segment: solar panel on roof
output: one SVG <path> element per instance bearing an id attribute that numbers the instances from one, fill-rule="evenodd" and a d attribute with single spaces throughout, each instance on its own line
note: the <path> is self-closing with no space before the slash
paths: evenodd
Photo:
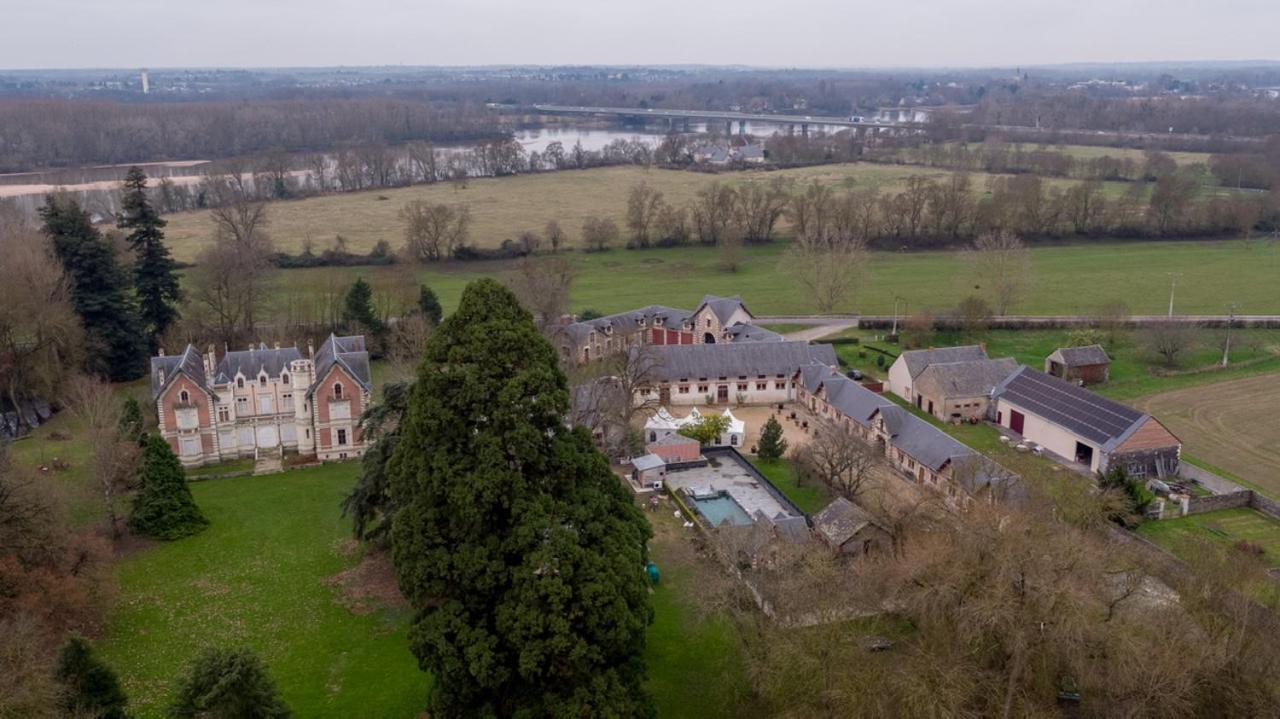
<path id="1" fill-rule="evenodd" d="M 1122 435 L 1136 422 L 1144 416 L 1142 412 L 1045 374 L 1026 368 L 1014 376 L 1002 390 L 1001 396 L 1050 421 L 1099 444 L 1103 444 Z"/>

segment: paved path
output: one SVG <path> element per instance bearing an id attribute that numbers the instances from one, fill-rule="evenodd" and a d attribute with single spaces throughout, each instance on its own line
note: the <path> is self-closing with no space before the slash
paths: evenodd
<path id="1" fill-rule="evenodd" d="M 260 456 L 255 462 L 253 474 L 258 475 L 278 473 L 283 471 L 282 460 L 280 456 L 272 454 L 268 456 Z"/>

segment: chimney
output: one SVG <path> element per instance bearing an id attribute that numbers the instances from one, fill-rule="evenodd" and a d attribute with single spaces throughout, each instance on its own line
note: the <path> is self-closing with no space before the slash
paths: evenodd
<path id="1" fill-rule="evenodd" d="M 315 354 L 312 340 L 308 338 L 307 345 L 308 355 L 310 359 L 314 360 L 314 354 Z"/>
<path id="2" fill-rule="evenodd" d="M 163 347 L 160 347 L 158 351 L 158 355 L 159 357 L 163 357 L 165 356 L 165 352 Z"/>
<path id="3" fill-rule="evenodd" d="M 274 343 L 274 347 L 275 351 L 280 349 L 280 345 L 279 341 L 275 341 Z"/>

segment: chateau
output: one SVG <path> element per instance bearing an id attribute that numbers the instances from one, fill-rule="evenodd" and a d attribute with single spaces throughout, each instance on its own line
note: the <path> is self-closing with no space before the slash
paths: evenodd
<path id="1" fill-rule="evenodd" d="M 280 456 L 287 451 L 330 461 L 361 456 L 365 448 L 358 419 L 370 400 L 372 387 L 368 354 L 363 336 L 329 336 L 316 352 L 308 342 L 306 357 L 295 347 L 268 347 L 264 344 L 241 351 L 226 352 L 219 362 L 212 347 L 203 355 L 189 344 L 180 355 L 160 355 L 151 359 L 151 383 L 161 434 L 188 468 L 244 457 Z"/>

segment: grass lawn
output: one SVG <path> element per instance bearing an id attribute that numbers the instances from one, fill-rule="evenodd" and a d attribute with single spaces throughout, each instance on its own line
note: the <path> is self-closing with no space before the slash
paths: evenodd
<path id="1" fill-rule="evenodd" d="M 396 247 L 403 245 L 403 224 L 398 214 L 408 200 L 467 205 L 472 212 L 471 239 L 478 247 L 494 247 L 528 229 L 541 233 L 547 221 L 556 220 L 568 234 L 570 244 L 578 244 L 583 219 L 596 214 L 623 222 L 629 189 L 643 181 L 662 192 L 670 203 L 686 206 L 699 190 L 714 182 L 736 184 L 768 181 L 783 176 L 802 184 L 815 180 L 839 187 L 880 188 L 886 191 L 899 189 L 911 175 L 924 175 L 941 180 L 953 174 L 948 170 L 914 166 L 867 163 L 849 163 L 780 170 L 753 170 L 719 175 L 706 173 L 633 167 L 611 167 L 471 180 L 464 190 L 447 183 L 336 194 L 270 204 L 268 229 L 279 250 L 297 253 L 309 239 L 318 251 L 331 246 L 336 235 L 344 236 L 352 252 L 367 252 L 381 239 Z M 212 235 L 208 211 L 194 211 L 170 215 L 166 233 L 176 259 L 191 261 Z M 971 173 L 975 192 L 985 192 L 989 174 Z M 1117 196 L 1125 190 L 1126 183 L 1106 183 L 1108 193 Z M 1046 178 L 1046 186 L 1065 186 L 1073 181 Z"/>
<path id="2" fill-rule="evenodd" d="M 1185 516 L 1180 518 L 1145 522 L 1136 530 L 1139 534 L 1176 554 L 1186 546 L 1188 542 L 1201 539 L 1228 546 L 1239 540 L 1245 540 L 1259 545 L 1264 549 L 1267 566 L 1280 566 L 1280 521 L 1249 508 L 1238 508 Z"/>
<path id="3" fill-rule="evenodd" d="M 423 705 L 429 678 L 418 670 L 405 640 L 406 614 L 378 611 L 358 616 L 341 605 L 327 580 L 355 562 L 342 551 L 349 535 L 348 523 L 339 517 L 338 503 L 359 467 L 350 462 L 268 476 L 219 480 L 192 484 L 193 495 L 212 523 L 208 530 L 190 539 L 155 545 L 117 563 L 116 569 L 120 590 L 101 648 L 105 659 L 119 672 L 138 717 L 159 717 L 170 698 L 172 681 L 203 647 L 247 645 L 263 656 L 287 701 L 298 716 L 413 716 Z"/>
<path id="4" fill-rule="evenodd" d="M 826 507 L 833 497 L 825 486 L 799 486 L 791 461 L 784 458 L 772 461 L 749 457 L 749 461 L 781 492 L 806 514 L 811 515 Z"/>
<path id="5" fill-rule="evenodd" d="M 356 563 L 348 550 L 349 524 L 339 517 L 338 502 L 359 466 L 350 462 L 271 475 L 194 483 L 191 490 L 213 524 L 202 534 L 176 542 L 155 544 L 118 562 L 116 569 L 120 591 L 99 649 L 121 676 L 137 717 L 162 717 L 174 679 L 203 646 L 249 645 L 264 658 L 295 715 L 309 717 L 413 717 L 422 707 L 430 678 L 418 669 L 406 643 L 407 611 L 386 609 L 358 615 L 341 605 L 328 579 Z M 652 545 L 653 558 L 663 570 L 663 581 L 653 595 L 655 613 L 647 654 L 651 687 L 662 716 L 735 717 L 746 685 L 735 641 L 727 622 L 692 618 L 686 591 L 691 577 L 687 532 L 667 516 L 652 515 L 653 521 L 671 520 Z"/>
<path id="6" fill-rule="evenodd" d="M 814 325 L 802 324 L 772 323 L 763 323 L 758 325 L 761 328 L 780 334 L 784 334 L 799 332 L 812 329 Z"/>
<path id="7" fill-rule="evenodd" d="M 1162 314 L 1168 305 L 1169 272 L 1180 272 L 1176 311 L 1188 313 L 1221 314 L 1230 302 L 1238 302 L 1241 313 L 1280 313 L 1280 292 L 1275 291 L 1275 278 L 1280 275 L 1280 243 L 1221 240 L 1164 242 L 1093 242 L 1035 247 L 1031 250 L 1033 276 L 1026 299 L 1012 310 L 1018 314 L 1094 314 L 1102 304 L 1115 300 L 1125 301 L 1133 314 Z M 705 294 L 741 295 L 756 315 L 807 314 L 815 308 L 787 273 L 783 258 L 784 242 L 745 248 L 742 265 L 734 273 L 721 269 L 715 248 L 698 247 L 568 254 L 578 270 L 571 292 L 571 310 L 611 313 L 657 303 L 692 309 Z M 907 314 L 923 308 L 944 312 L 975 291 L 962 255 L 955 251 L 873 252 L 866 276 L 850 301 L 836 308 L 839 313 L 892 314 L 895 296 L 907 298 Z M 267 315 L 284 313 L 289 303 L 322 303 L 345 292 L 358 276 L 366 278 L 378 292 L 396 283 L 428 283 L 438 294 L 447 313 L 455 307 L 465 283 L 480 277 L 505 278 L 513 266 L 507 261 L 444 263 L 430 268 L 404 266 L 301 269 L 274 272 Z"/>

